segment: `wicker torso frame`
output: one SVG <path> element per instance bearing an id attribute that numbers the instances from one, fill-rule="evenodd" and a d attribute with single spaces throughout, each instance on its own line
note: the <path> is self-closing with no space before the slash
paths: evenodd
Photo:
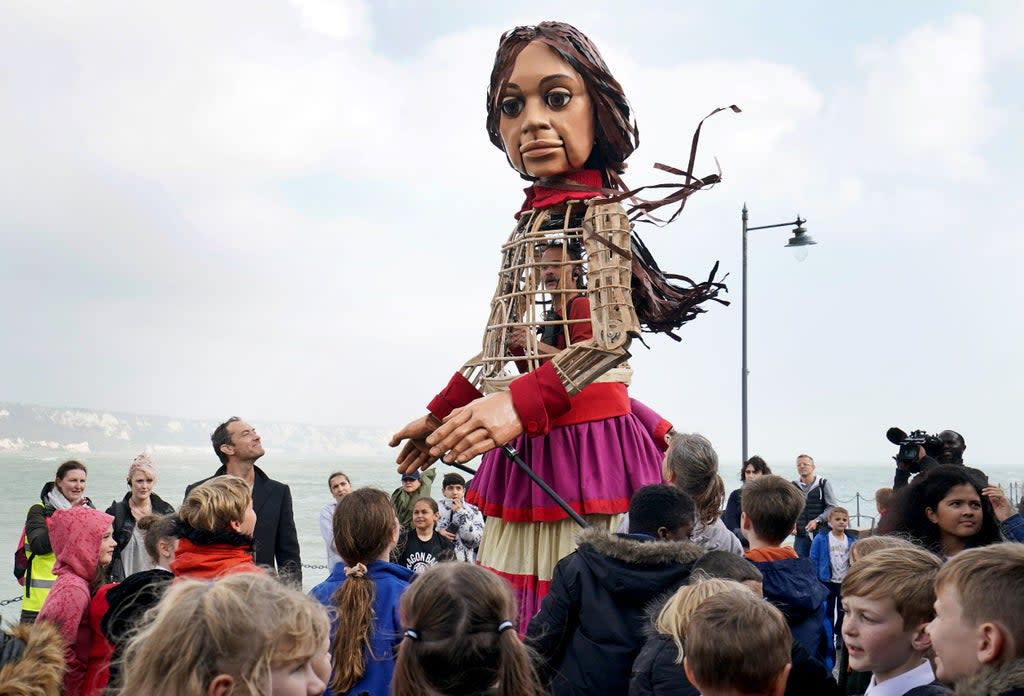
<path id="1" fill-rule="evenodd" d="M 538 349 L 540 332 L 552 327 L 564 337 L 565 348 L 551 359 L 568 393 L 576 394 L 588 384 L 600 380 L 629 382 L 628 348 L 631 337 L 640 331 L 631 297 L 630 221 L 621 205 L 593 199 L 589 201 L 573 201 L 524 214 L 502 249 L 502 263 L 480 354 L 463 366 L 463 374 L 485 393 L 507 389 L 508 383 L 521 374 L 517 363 L 531 371 L 546 362 Z M 551 295 L 544 288 L 540 266 L 541 252 L 553 245 L 561 245 L 563 264 L 578 265 L 586 270 L 586 288 L 570 290 L 568 297 L 585 296 L 589 299 L 593 338 L 573 344 L 569 325 L 588 319 L 554 318 L 546 312 L 553 304 Z M 518 327 L 526 327 L 527 341 L 522 355 L 512 355 L 507 347 L 509 332 Z M 571 259 L 566 250 L 571 243 L 582 247 L 582 259 Z"/>

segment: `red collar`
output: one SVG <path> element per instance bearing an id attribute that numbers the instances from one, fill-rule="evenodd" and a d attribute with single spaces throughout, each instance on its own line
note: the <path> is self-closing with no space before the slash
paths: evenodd
<path id="1" fill-rule="evenodd" d="M 254 564 L 251 551 L 246 547 L 227 544 L 218 544 L 200 545 L 182 537 L 179 541 L 174 560 L 171 564 L 171 569 L 176 577 L 187 577 L 211 579 L 240 572 L 264 572 Z"/>
<path id="2" fill-rule="evenodd" d="M 569 190 L 544 186 L 539 184 L 535 184 L 525 189 L 526 198 L 522 207 L 516 215 L 517 219 L 522 213 L 532 210 L 544 208 L 562 203 L 568 200 L 584 200 L 594 198 L 602 195 L 600 189 L 604 187 L 601 173 L 597 170 L 582 170 L 566 174 L 563 178 L 594 190 Z"/>

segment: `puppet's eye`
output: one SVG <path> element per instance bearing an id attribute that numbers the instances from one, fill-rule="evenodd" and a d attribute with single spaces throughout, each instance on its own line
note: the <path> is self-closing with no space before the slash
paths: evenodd
<path id="1" fill-rule="evenodd" d="M 513 118 L 519 115 L 523 109 L 523 103 L 521 99 L 517 97 L 507 97 L 502 100 L 500 107 L 503 115 L 507 117 Z"/>
<path id="2" fill-rule="evenodd" d="M 549 92 L 545 95 L 546 104 L 551 108 L 558 109 L 563 108 L 568 105 L 572 98 L 572 94 L 565 90 L 560 89 Z"/>

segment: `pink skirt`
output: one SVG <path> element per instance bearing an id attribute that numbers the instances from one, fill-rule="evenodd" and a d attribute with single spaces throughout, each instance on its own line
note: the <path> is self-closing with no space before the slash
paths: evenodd
<path id="1" fill-rule="evenodd" d="M 589 523 L 614 531 L 620 515 L 627 511 L 631 495 L 642 486 L 660 482 L 663 453 L 653 436 L 660 417 L 634 400 L 631 414 L 556 428 L 545 436 L 530 438 L 522 436 L 511 442 L 525 462 Z M 488 517 L 477 561 L 505 578 L 514 590 L 520 605 L 520 629 L 521 633 L 547 593 L 556 562 L 575 549 L 575 536 L 579 530 L 563 510 L 498 449 L 487 452 L 466 498 Z"/>

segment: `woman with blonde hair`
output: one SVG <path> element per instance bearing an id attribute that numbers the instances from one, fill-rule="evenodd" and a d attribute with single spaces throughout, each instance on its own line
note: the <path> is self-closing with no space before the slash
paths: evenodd
<path id="1" fill-rule="evenodd" d="M 225 475 L 212 478 L 193 488 L 188 494 L 178 512 L 179 521 L 174 531 L 179 540 L 171 570 L 176 577 L 190 577 L 210 579 L 241 572 L 263 572 L 253 561 L 252 550 L 256 516 L 252 506 L 252 494 L 249 485 L 240 477 Z"/>
<path id="2" fill-rule="evenodd" d="M 111 581 L 118 582 L 136 572 L 150 569 L 154 567 L 145 547 L 143 530 L 136 523 L 143 518 L 152 514 L 163 515 L 173 513 L 175 509 L 152 491 L 157 478 L 156 466 L 151 457 L 145 452 L 137 456 L 130 465 L 127 476 L 129 490 L 121 501 L 112 502 L 106 512 L 114 517 L 114 533 L 117 544 L 110 572 Z"/>
<path id="3" fill-rule="evenodd" d="M 152 621 L 133 637 L 124 654 L 122 695 L 175 696 L 320 696 L 326 685 L 317 672 L 327 650 L 328 622 L 325 612 L 315 601 L 264 574 L 236 574 L 213 583 L 182 579 L 171 588 L 154 611 Z"/>

